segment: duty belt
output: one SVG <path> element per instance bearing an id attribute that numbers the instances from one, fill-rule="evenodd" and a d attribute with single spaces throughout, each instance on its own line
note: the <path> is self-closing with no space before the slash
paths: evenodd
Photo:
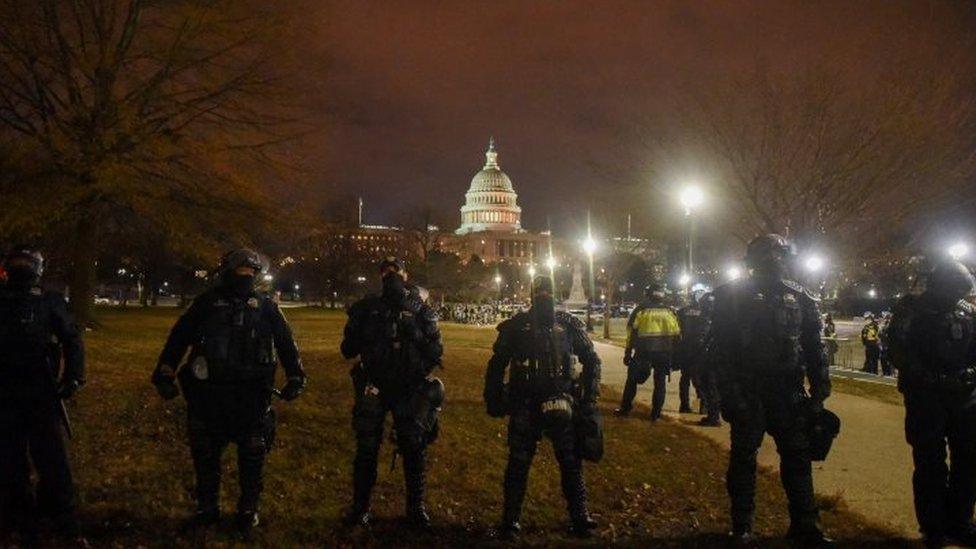
<path id="1" fill-rule="evenodd" d="M 958 372 L 946 373 L 927 371 L 908 373 L 905 377 L 909 380 L 916 381 L 926 386 L 949 390 L 954 390 L 971 389 L 976 388 L 976 367 L 970 367 Z"/>

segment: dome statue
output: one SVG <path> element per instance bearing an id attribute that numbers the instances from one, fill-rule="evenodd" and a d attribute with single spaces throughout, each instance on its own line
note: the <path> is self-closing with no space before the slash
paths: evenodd
<path id="1" fill-rule="evenodd" d="M 522 209 L 517 205 L 517 197 L 510 179 L 500 168 L 493 138 L 489 142 L 485 166 L 472 178 L 470 186 L 467 192 L 465 205 L 461 209 L 461 227 L 455 232 L 461 235 L 475 232 L 490 231 L 521 232 L 520 214 Z"/>

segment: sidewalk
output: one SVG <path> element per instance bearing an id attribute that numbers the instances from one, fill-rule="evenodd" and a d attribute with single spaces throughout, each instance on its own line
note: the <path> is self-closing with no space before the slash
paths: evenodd
<path id="1" fill-rule="evenodd" d="M 814 479 L 817 493 L 828 496 L 840 496 L 851 508 L 867 517 L 874 523 L 885 526 L 910 538 L 918 537 L 912 502 L 911 474 L 912 470 L 911 452 L 903 433 L 904 412 L 902 407 L 842 393 L 834 393 L 825 404 L 842 419 L 842 428 L 826 462 L 814 463 Z M 669 384 L 664 413 L 696 431 L 728 447 L 729 435 L 728 425 L 719 428 L 700 427 L 695 424 L 701 416 L 696 414 L 678 415 L 678 379 L 680 374 L 675 373 Z M 626 378 L 626 368 L 623 364 L 623 348 L 606 343 L 594 342 L 603 363 L 603 383 L 622 391 Z M 759 455 L 759 464 L 778 470 L 779 459 L 772 439 L 767 435 Z M 651 385 L 650 381 L 639 388 L 637 400 L 649 406 Z"/>

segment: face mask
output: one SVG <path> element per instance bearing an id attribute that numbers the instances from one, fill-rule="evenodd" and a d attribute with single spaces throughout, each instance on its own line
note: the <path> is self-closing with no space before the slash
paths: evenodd
<path id="1" fill-rule="evenodd" d="M 37 283 L 37 278 L 33 271 L 28 267 L 18 266 L 9 268 L 6 272 L 7 274 L 7 284 L 13 288 L 29 288 L 33 286 Z"/>
<path id="2" fill-rule="evenodd" d="M 555 313 L 554 309 L 555 305 L 553 297 L 549 295 L 541 294 L 542 295 L 533 296 L 531 312 L 538 326 L 551 326 L 555 321 Z"/>
<path id="3" fill-rule="evenodd" d="M 405 297 L 406 292 L 405 287 L 405 282 L 402 276 L 396 273 L 389 273 L 382 279 L 383 287 L 382 293 L 384 298 L 391 300 L 395 303 L 402 303 Z"/>
<path id="4" fill-rule="evenodd" d="M 252 293 L 254 288 L 255 278 L 253 275 L 230 274 L 227 279 L 227 287 L 236 295 L 244 296 Z"/>

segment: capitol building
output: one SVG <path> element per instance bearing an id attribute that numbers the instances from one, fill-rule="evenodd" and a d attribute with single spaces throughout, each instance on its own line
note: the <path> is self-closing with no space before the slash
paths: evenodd
<path id="1" fill-rule="evenodd" d="M 549 254 L 549 233 L 534 233 L 523 229 L 521 223 L 521 209 L 517 203 L 517 196 L 511 179 L 500 167 L 494 139 L 490 139 L 485 155 L 486 159 L 483 168 L 475 174 L 465 195 L 465 202 L 460 209 L 461 225 L 445 243 L 445 247 L 467 259 L 475 256 L 488 263 L 507 262 L 519 265 L 540 261 Z"/>
<path id="2" fill-rule="evenodd" d="M 470 187 L 465 196 L 466 201 L 461 210 L 461 225 L 456 234 L 462 235 L 474 232 L 491 231 L 516 232 L 521 230 L 521 209 L 517 204 L 517 197 L 510 178 L 501 169 L 498 163 L 493 137 L 489 142 L 489 147 L 486 153 L 486 162 L 483 168 L 472 178 Z"/>

